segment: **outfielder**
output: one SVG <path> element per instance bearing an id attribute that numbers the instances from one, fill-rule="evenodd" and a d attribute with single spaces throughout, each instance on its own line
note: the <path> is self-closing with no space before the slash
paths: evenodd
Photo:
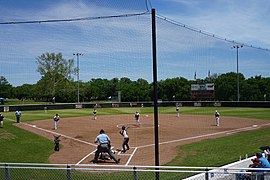
<path id="1" fill-rule="evenodd" d="M 56 131 L 58 127 L 58 123 L 60 119 L 60 116 L 57 114 L 56 114 L 53 119 L 54 119 L 54 128 Z"/>
<path id="2" fill-rule="evenodd" d="M 140 124 L 140 115 L 138 111 L 136 111 L 135 116 L 135 122 L 138 127 Z"/>
<path id="3" fill-rule="evenodd" d="M 220 115 L 218 111 L 216 110 L 215 114 L 216 126 L 219 126 L 220 124 Z"/>
<path id="4" fill-rule="evenodd" d="M 129 149 L 129 144 L 128 146 L 129 138 L 128 134 L 126 130 L 127 128 L 124 126 L 122 126 L 122 130 L 119 132 L 123 137 L 122 149 L 121 153 L 125 153 L 127 149 L 128 151 Z"/>

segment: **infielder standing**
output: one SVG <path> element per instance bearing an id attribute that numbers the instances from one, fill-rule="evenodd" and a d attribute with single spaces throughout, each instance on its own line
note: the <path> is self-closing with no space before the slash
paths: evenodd
<path id="1" fill-rule="evenodd" d="M 93 113 L 93 119 L 96 120 L 97 118 L 97 112 L 96 108 L 94 108 Z"/>
<path id="2" fill-rule="evenodd" d="M 128 151 L 129 149 L 129 144 L 128 146 L 129 138 L 126 128 L 127 129 L 125 126 L 122 126 L 122 130 L 119 132 L 123 137 L 122 149 L 121 153 L 125 153 L 127 149 Z M 126 146 L 127 148 L 128 149 L 125 148 Z"/>
<path id="3" fill-rule="evenodd" d="M 180 115 L 180 109 L 178 104 L 176 107 L 176 112 L 178 118 Z"/>
<path id="4" fill-rule="evenodd" d="M 56 131 L 58 127 L 58 123 L 60 119 L 60 117 L 57 113 L 54 117 L 54 128 Z"/>
<path id="5" fill-rule="evenodd" d="M 218 111 L 216 109 L 215 114 L 216 126 L 219 126 L 220 124 L 220 115 Z"/>
<path id="6" fill-rule="evenodd" d="M 136 111 L 135 116 L 135 122 L 138 127 L 140 124 L 140 115 L 138 111 Z"/>

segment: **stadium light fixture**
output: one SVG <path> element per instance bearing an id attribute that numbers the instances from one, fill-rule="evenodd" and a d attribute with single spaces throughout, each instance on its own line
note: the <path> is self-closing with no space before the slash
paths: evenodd
<path id="1" fill-rule="evenodd" d="M 79 85 L 79 56 L 83 56 L 83 54 L 81 53 L 73 53 L 73 55 L 77 57 L 77 102 L 80 103 L 80 99 L 79 94 L 80 96 L 80 91 L 79 88 L 80 90 Z"/>
<path id="2" fill-rule="evenodd" d="M 238 49 L 243 47 L 243 45 L 235 45 L 231 48 L 235 48 L 236 49 L 237 57 L 237 101 L 238 103 L 240 98 L 239 83 L 239 61 L 238 63 L 239 59 L 238 61 L 239 52 Z"/>

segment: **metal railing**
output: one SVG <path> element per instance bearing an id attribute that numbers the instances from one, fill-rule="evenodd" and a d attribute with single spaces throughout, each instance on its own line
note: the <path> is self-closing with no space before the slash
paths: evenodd
<path id="1" fill-rule="evenodd" d="M 244 168 L 230 168 L 208 167 L 201 167 L 155 166 L 134 166 L 112 165 L 96 165 L 82 164 L 78 165 L 72 164 L 46 164 L 24 163 L 0 163 L 0 179 L 8 180 L 27 179 L 34 179 L 45 180 L 51 179 L 58 180 L 76 180 L 107 179 L 111 180 L 118 179 L 146 180 L 157 179 L 163 180 L 164 179 L 174 179 L 197 180 L 215 180 L 222 179 L 226 180 L 263 179 L 270 179 L 270 175 L 266 169 Z"/>

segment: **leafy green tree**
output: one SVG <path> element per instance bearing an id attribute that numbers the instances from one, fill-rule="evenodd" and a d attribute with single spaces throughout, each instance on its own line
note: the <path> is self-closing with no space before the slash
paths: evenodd
<path id="1" fill-rule="evenodd" d="M 37 88 L 43 96 L 44 97 L 48 99 L 53 97 L 56 95 L 56 91 L 62 86 L 61 83 L 65 83 L 67 79 L 68 80 L 72 80 L 71 75 L 75 70 L 73 66 L 74 66 L 74 60 L 72 59 L 67 59 L 69 60 L 64 59 L 61 53 L 56 54 L 54 53 L 49 53 L 47 52 L 36 58 L 36 61 L 38 65 L 37 72 L 41 73 L 42 79 L 36 84 L 40 87 Z"/>
<path id="2" fill-rule="evenodd" d="M 92 79 L 87 83 L 86 88 L 86 95 L 88 98 L 86 99 L 93 100 L 105 100 L 111 95 L 115 92 L 115 89 L 112 89 L 113 85 L 112 85 L 111 81 L 110 81 L 106 79 L 96 78 L 98 79 Z"/>
<path id="3" fill-rule="evenodd" d="M 233 72 L 231 72 L 229 73 L 223 74 L 218 77 L 215 81 L 215 95 L 217 100 L 224 101 L 236 101 L 237 99 L 237 73 Z M 239 73 L 239 82 L 240 96 L 240 100 L 244 99 L 243 98 L 242 95 L 243 95 L 245 90 L 243 89 L 244 85 L 245 78 L 244 78 L 243 74 Z"/>
<path id="4" fill-rule="evenodd" d="M 0 76 L 0 97 L 3 98 L 10 98 L 12 95 L 12 85 L 10 85 L 10 84 L 4 76 Z"/>
<path id="5" fill-rule="evenodd" d="M 150 93 L 151 95 L 152 91 L 151 93 L 151 87 L 147 81 L 143 79 L 138 79 L 135 84 L 135 87 L 133 88 L 137 88 L 137 100 L 140 101 L 150 101 L 151 99 Z"/>
<path id="6" fill-rule="evenodd" d="M 57 102 L 76 102 L 77 100 L 77 82 L 70 81 L 66 79 L 60 83 L 57 89 L 55 96 Z M 80 81 L 80 100 L 83 101 L 84 87 Z"/>
<path id="7" fill-rule="evenodd" d="M 260 76 L 257 76 L 249 78 L 246 81 L 246 86 L 245 91 L 244 100 L 249 101 L 261 101 L 266 100 L 267 96 L 270 94 L 270 78 L 264 78 Z"/>
<path id="8" fill-rule="evenodd" d="M 33 96 L 34 92 L 33 93 L 34 87 L 34 85 L 28 84 L 23 84 L 23 85 L 15 87 L 14 88 L 14 96 L 20 100 L 27 99 L 31 99 L 35 96 Z"/>
<path id="9" fill-rule="evenodd" d="M 137 99 L 137 94 L 135 92 L 137 89 L 136 84 L 128 78 L 124 77 L 119 80 L 118 91 L 121 91 L 121 100 L 125 102 L 132 101 L 136 101 Z"/>
<path id="10" fill-rule="evenodd" d="M 190 82 L 186 79 L 182 77 L 176 77 L 178 78 L 174 78 L 163 80 L 162 80 L 157 84 L 159 85 L 158 88 L 159 98 L 166 101 L 181 100 L 190 100 L 191 98 L 191 88 L 190 86 L 191 82 Z"/>

